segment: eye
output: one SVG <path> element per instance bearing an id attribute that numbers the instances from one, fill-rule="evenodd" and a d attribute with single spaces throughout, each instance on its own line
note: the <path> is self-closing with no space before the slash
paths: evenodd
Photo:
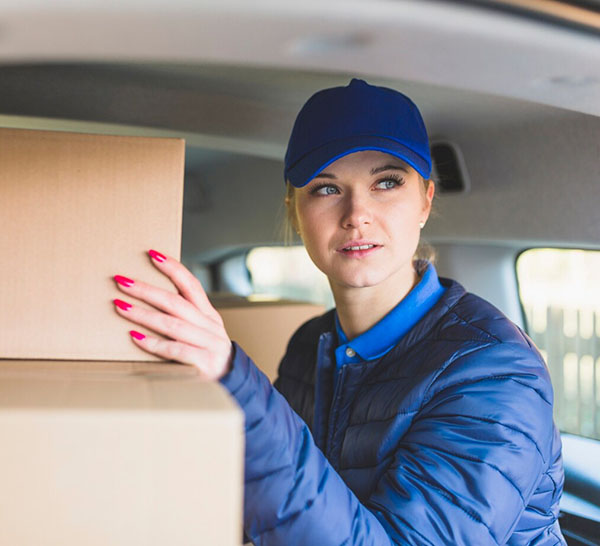
<path id="1" fill-rule="evenodd" d="M 338 193 L 338 191 L 336 187 L 332 185 L 327 184 L 323 184 L 313 188 L 310 193 L 313 195 L 332 195 Z"/>
<path id="2" fill-rule="evenodd" d="M 378 189 L 389 190 L 393 189 L 404 184 L 404 180 L 398 176 L 391 175 L 383 179 L 378 181 L 375 185 Z"/>

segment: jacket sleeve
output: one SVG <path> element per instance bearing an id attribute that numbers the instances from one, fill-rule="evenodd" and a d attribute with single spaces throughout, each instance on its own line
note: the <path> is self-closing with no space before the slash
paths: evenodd
<path id="1" fill-rule="evenodd" d="M 246 534 L 256 545 L 341 545 L 382 546 L 394 544 L 420 544 L 493 545 L 505 542 L 536 486 L 544 460 L 543 450 L 536 444 L 535 431 L 539 423 L 529 424 L 522 411 L 541 412 L 544 425 L 552 428 L 552 405 L 531 387 L 512 378 L 483 377 L 461 382 L 439 380 L 429 394 L 411 428 L 399 441 L 393 459 L 368 500 L 362 505 L 316 446 L 307 426 L 237 344 L 233 368 L 221 381 L 244 410 L 246 435 L 244 525 Z M 491 398 L 490 403 L 482 403 L 486 396 Z"/>
<path id="2" fill-rule="evenodd" d="M 244 526 L 245 534 L 256 545 L 301 545 L 338 546 L 343 545 L 385 546 L 393 544 L 376 516 L 360 503 L 315 444 L 308 426 L 292 409 L 288 403 L 236 343 L 232 369 L 221 381 L 244 411 L 246 440 L 245 459 Z"/>

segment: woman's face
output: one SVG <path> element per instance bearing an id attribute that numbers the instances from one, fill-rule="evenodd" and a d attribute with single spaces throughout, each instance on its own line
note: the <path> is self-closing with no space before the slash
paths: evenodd
<path id="1" fill-rule="evenodd" d="M 418 245 L 420 233 L 419 223 L 427 221 L 434 193 L 433 182 L 425 190 L 419 174 L 410 166 L 398 158 L 379 151 L 361 151 L 344 156 L 327 167 L 306 186 L 296 189 L 292 204 L 296 226 L 311 258 L 318 268 L 328 276 L 333 290 L 379 286 L 385 287 L 397 281 L 405 282 L 414 277 L 412 259 Z"/>

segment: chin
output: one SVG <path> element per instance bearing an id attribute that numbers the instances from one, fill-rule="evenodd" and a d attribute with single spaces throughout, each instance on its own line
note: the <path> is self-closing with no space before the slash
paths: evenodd
<path id="1" fill-rule="evenodd" d="M 340 286 L 346 288 L 364 288 L 373 287 L 378 285 L 383 282 L 384 278 L 380 275 L 356 275 L 352 276 L 343 276 L 335 281 Z"/>

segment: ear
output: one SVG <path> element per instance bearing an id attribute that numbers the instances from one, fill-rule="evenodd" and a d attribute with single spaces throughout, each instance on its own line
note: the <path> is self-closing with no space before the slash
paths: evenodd
<path id="1" fill-rule="evenodd" d="M 433 199 L 435 194 L 435 184 L 433 180 L 429 180 L 429 183 L 424 193 L 424 197 L 423 214 L 424 212 L 423 221 L 425 222 L 428 218 L 431 211 Z"/>

